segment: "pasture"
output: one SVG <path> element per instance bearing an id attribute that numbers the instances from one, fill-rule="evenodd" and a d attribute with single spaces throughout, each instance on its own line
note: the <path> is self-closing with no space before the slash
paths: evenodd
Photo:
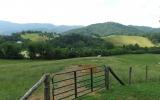
<path id="1" fill-rule="evenodd" d="M 158 91 L 160 88 L 159 83 L 160 85 L 160 82 L 150 82 L 148 83 L 144 83 L 134 84 L 130 86 L 116 86 L 112 87 L 109 91 L 103 90 L 96 93 L 93 93 L 89 95 L 82 97 L 84 98 L 77 99 L 80 100 L 159 100 L 160 98 L 160 92 Z"/>
<path id="2" fill-rule="evenodd" d="M 120 46 L 132 44 L 133 45 L 137 44 L 141 47 L 151 47 L 155 46 L 149 39 L 144 37 L 138 36 L 133 36 L 119 35 L 109 35 L 111 36 L 103 37 L 103 39 L 104 39 L 108 42 L 110 42 L 114 44 L 116 46 Z"/>
<path id="3" fill-rule="evenodd" d="M 23 34 L 20 36 L 24 39 L 27 39 L 32 41 L 35 42 L 48 40 L 48 37 L 44 36 L 40 36 L 40 35 L 36 33 L 29 34 L 25 33 L 27 34 Z"/>
<path id="4" fill-rule="evenodd" d="M 126 100 L 141 100 L 147 100 L 154 100 L 152 99 L 158 100 L 160 92 L 159 91 L 159 82 L 156 81 L 160 79 L 160 55 L 152 54 L 130 54 L 128 55 L 111 56 L 107 57 L 93 57 L 75 58 L 71 59 L 55 60 L 0 60 L 0 100 L 17 100 L 41 77 L 43 73 L 52 73 L 62 71 L 67 68 L 68 69 L 72 69 L 71 65 L 72 66 L 82 64 L 94 64 L 98 66 L 102 66 L 105 64 L 109 65 L 123 81 L 127 83 L 128 75 L 128 71 L 129 67 L 133 66 L 133 85 L 124 87 L 120 86 L 112 77 L 111 80 L 111 89 L 108 91 L 99 92 L 95 94 L 87 95 L 86 100 L 116 100 L 118 99 L 116 98 L 121 98 L 117 100 L 124 100 L 123 98 L 130 98 Z M 148 83 L 144 83 L 145 81 L 144 76 L 145 78 L 145 65 L 149 65 L 149 81 Z M 147 96 L 150 92 L 152 94 L 148 96 Z"/>

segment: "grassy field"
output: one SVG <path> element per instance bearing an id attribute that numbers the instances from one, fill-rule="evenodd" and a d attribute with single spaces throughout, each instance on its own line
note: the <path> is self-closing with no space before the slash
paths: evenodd
<path id="1" fill-rule="evenodd" d="M 150 40 L 144 37 L 136 36 L 132 36 L 118 35 L 110 35 L 112 36 L 103 37 L 105 40 L 112 43 L 116 46 L 120 46 L 132 44 L 135 45 L 133 44 L 137 44 L 141 47 L 153 47 L 154 45 Z"/>
<path id="2" fill-rule="evenodd" d="M 79 64 L 93 64 L 102 66 L 106 64 L 110 65 L 113 69 L 124 82 L 127 82 L 128 76 L 128 69 L 131 65 L 133 68 L 133 76 L 134 74 L 133 82 L 133 86 L 129 87 L 122 87 L 116 83 L 114 79 L 111 78 L 111 90 L 103 92 L 100 96 L 100 100 L 124 100 L 123 97 L 125 98 L 129 98 L 134 96 L 136 98 L 142 98 L 140 99 L 126 99 L 129 100 L 159 100 L 157 95 L 159 95 L 160 94 L 159 87 L 159 83 L 155 82 L 156 83 L 150 83 L 150 82 L 146 84 L 140 82 L 144 81 L 145 69 L 145 65 L 149 65 L 149 77 L 150 81 L 155 81 L 160 79 L 160 55 L 148 54 L 142 54 L 140 55 L 124 55 L 118 56 L 102 57 L 98 58 L 96 57 L 76 58 L 72 59 L 56 60 L 45 60 L 41 61 L 31 60 L 0 60 L 0 100 L 18 100 L 35 82 L 41 77 L 43 73 L 50 72 L 52 73 L 60 71 L 64 69 L 65 68 L 72 68 L 71 66 Z M 99 100 L 94 96 L 89 96 L 82 100 Z M 147 96 L 150 92 L 151 93 L 151 97 Z M 122 99 L 115 99 L 115 97 L 120 98 Z M 107 99 L 102 99 L 104 98 L 109 98 Z"/>
<path id="3" fill-rule="evenodd" d="M 25 33 L 27 34 L 23 34 L 20 36 L 24 39 L 28 39 L 35 42 L 40 41 L 44 41 L 48 39 L 48 38 L 44 36 L 40 36 L 40 35 L 36 33 L 29 34 Z"/>
<path id="4" fill-rule="evenodd" d="M 137 44 L 141 47 L 152 47 L 156 45 L 154 44 L 147 38 L 139 36 L 133 36 L 119 35 L 111 35 L 106 37 L 101 37 L 107 41 L 112 43 L 116 46 L 120 46 L 132 44 L 135 45 L 133 44 Z M 21 37 L 25 39 L 28 39 L 35 42 L 40 41 L 44 41 L 48 39 L 48 37 L 44 36 L 40 36 L 39 34 L 35 33 L 31 34 L 22 34 Z M 158 44 L 157 46 L 159 46 Z"/>
<path id="5" fill-rule="evenodd" d="M 130 86 L 116 86 L 112 87 L 109 91 L 104 90 L 94 93 L 91 94 L 83 97 L 77 100 L 160 100 L 160 92 L 158 91 L 160 88 L 159 83 L 160 85 L 160 82 L 148 82 L 150 83 L 146 83 L 134 84 Z"/>

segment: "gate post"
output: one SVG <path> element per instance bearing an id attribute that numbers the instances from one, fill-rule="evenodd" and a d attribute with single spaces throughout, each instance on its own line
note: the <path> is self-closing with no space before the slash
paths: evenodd
<path id="1" fill-rule="evenodd" d="M 46 74 L 46 77 L 44 81 L 44 100 L 50 100 L 50 74 Z"/>
<path id="2" fill-rule="evenodd" d="M 93 92 L 93 68 L 90 68 L 90 75 L 91 81 L 90 79 L 91 83 L 91 92 Z"/>
<path id="3" fill-rule="evenodd" d="M 75 70 L 74 73 L 74 84 L 75 94 L 75 98 L 77 98 L 77 74 Z"/>
<path id="4" fill-rule="evenodd" d="M 108 91 L 109 87 L 109 69 L 105 64 L 104 68 L 105 66 L 104 72 L 105 70 L 105 86 Z"/>
<path id="5" fill-rule="evenodd" d="M 54 87 L 54 76 L 52 76 L 52 100 L 56 100 L 54 98 L 54 90 L 55 92 Z"/>

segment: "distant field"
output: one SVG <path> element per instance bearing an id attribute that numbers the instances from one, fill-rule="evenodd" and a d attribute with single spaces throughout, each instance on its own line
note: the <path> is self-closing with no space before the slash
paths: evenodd
<path id="1" fill-rule="evenodd" d="M 25 39 L 28 39 L 35 42 L 40 41 L 44 41 L 48 39 L 48 38 L 44 36 L 40 36 L 39 34 L 35 33 L 30 34 L 29 32 L 29 34 L 25 33 L 27 34 L 22 34 L 21 37 Z"/>
<path id="2" fill-rule="evenodd" d="M 156 54 L 149 54 L 133 55 L 129 54 L 131 55 L 112 56 L 108 57 L 102 57 L 98 58 L 96 57 L 76 58 L 72 59 L 56 60 L 34 60 L 36 61 L 30 60 L 0 60 L 0 100 L 17 100 L 42 76 L 42 73 L 50 72 L 53 73 L 58 71 L 62 71 L 65 68 L 72 68 L 71 66 L 79 64 L 93 64 L 102 66 L 105 64 L 110 65 L 113 69 L 119 76 L 124 82 L 127 82 L 128 74 L 128 69 L 131 65 L 133 67 L 134 77 L 135 82 L 140 82 L 144 81 L 145 68 L 145 64 L 149 66 L 149 76 L 152 80 L 150 81 L 156 81 L 154 80 L 160 79 L 160 55 Z M 125 100 L 123 99 L 114 99 L 115 96 L 118 96 L 119 98 L 123 98 L 124 96 L 129 98 L 132 93 L 135 97 L 135 99 L 127 99 L 130 100 L 160 100 L 155 98 L 157 98 L 157 94 L 160 94 L 159 87 L 155 87 L 151 88 L 152 84 L 142 84 L 144 85 L 138 84 L 134 84 L 133 88 L 131 86 L 130 88 L 124 87 L 113 87 L 118 85 L 118 83 L 114 83 L 114 79 L 110 82 L 112 82 L 113 89 L 103 92 L 102 96 L 105 98 L 104 96 L 108 97 L 112 97 L 114 98 L 106 99 L 84 99 L 87 100 Z M 135 87 L 136 87 L 142 90 L 140 91 L 132 89 Z M 153 94 L 151 97 L 147 96 L 149 93 Z M 159 86 L 159 83 L 155 83 L 154 82 L 155 86 Z M 94 96 L 90 98 L 96 98 Z M 143 87 L 141 89 L 141 86 L 145 86 Z M 120 92 L 115 92 L 118 91 Z"/>
<path id="3" fill-rule="evenodd" d="M 137 44 L 141 47 L 151 47 L 155 46 L 149 39 L 144 37 L 138 36 L 133 36 L 119 35 L 112 35 L 105 37 L 101 37 L 107 41 L 112 43 L 116 46 L 120 46 L 132 44 L 135 45 L 133 44 Z M 40 36 L 40 35 L 36 33 L 31 33 L 33 34 L 22 34 L 21 37 L 25 39 L 28 39 L 35 42 L 48 40 L 48 37 L 44 36 Z"/>
<path id="4" fill-rule="evenodd" d="M 120 46 L 132 44 L 135 45 L 133 44 L 137 44 L 141 47 L 151 47 L 155 46 L 150 40 L 144 37 L 138 36 L 132 36 L 118 35 L 110 35 L 112 36 L 103 37 L 103 39 L 105 39 L 107 41 L 112 43 L 116 46 Z"/>

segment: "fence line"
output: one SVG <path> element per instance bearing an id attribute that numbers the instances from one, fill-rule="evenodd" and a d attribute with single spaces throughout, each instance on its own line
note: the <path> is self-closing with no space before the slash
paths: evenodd
<path id="1" fill-rule="evenodd" d="M 125 84 L 116 74 L 112 69 L 112 68 L 106 65 L 102 68 L 102 67 L 96 71 L 94 70 L 99 67 L 94 67 L 88 68 L 65 72 L 59 73 L 53 75 L 49 74 L 44 74 L 35 85 L 26 92 L 25 95 L 20 98 L 20 100 L 28 100 L 28 99 L 41 84 L 44 84 L 44 100 L 51 100 L 51 96 L 53 100 L 62 100 L 67 98 L 72 97 L 72 99 L 76 99 L 77 98 L 85 95 L 92 92 L 96 91 L 100 89 L 104 89 L 104 88 L 108 90 L 110 87 L 110 75 L 112 75 L 121 85 L 125 85 Z M 132 76 L 133 68 L 131 67 L 129 67 L 128 74 L 128 84 L 130 85 L 132 84 L 132 80 L 133 74 Z M 148 66 L 145 66 L 145 79 L 147 82 L 148 78 Z M 59 78 L 59 75 L 65 76 L 68 74 L 73 77 L 68 78 L 64 79 Z M 70 81 L 69 84 L 63 84 L 63 86 L 60 86 L 56 84 L 62 83 L 65 81 Z M 62 92 L 60 89 L 64 88 L 68 87 L 70 88 L 68 89 L 64 89 Z M 56 77 L 60 79 L 59 81 L 55 80 Z M 66 93 L 68 93 L 68 95 L 63 95 Z M 70 94 L 71 90 L 73 94 Z M 80 88 L 84 88 L 80 90 L 79 90 Z M 52 92 L 52 96 L 50 95 Z M 56 97 L 61 96 L 58 98 Z M 82 74 L 83 72 L 85 74 Z M 80 72 L 81 74 L 79 74 Z M 87 76 L 87 80 L 86 78 Z M 72 87 L 74 88 L 71 88 Z"/>
<path id="2" fill-rule="evenodd" d="M 131 67 L 129 67 L 128 78 L 128 84 L 131 85 L 132 84 L 132 80 L 133 74 L 132 76 L 133 68 Z M 145 81 L 149 80 L 148 79 L 148 66 L 146 64 L 145 69 L 145 75 L 144 78 L 145 76 Z"/>
<path id="3" fill-rule="evenodd" d="M 32 95 L 35 90 L 37 90 L 37 89 L 41 84 L 45 83 L 44 87 L 45 85 L 45 88 L 44 91 L 45 89 L 44 98 L 45 96 L 44 100 L 51 100 L 47 97 L 51 97 L 48 95 L 51 94 L 47 92 L 51 89 L 48 88 L 51 88 L 47 86 L 49 86 L 48 82 L 50 82 L 49 79 L 49 74 L 44 74 L 36 84 L 25 93 L 26 94 L 19 99 L 22 100 L 28 100 L 28 98 Z"/>
<path id="4" fill-rule="evenodd" d="M 53 84 L 52 92 L 53 100 L 57 100 L 68 99 L 75 99 L 81 96 L 89 93 L 92 92 L 96 91 L 103 88 L 109 89 L 109 73 L 114 76 L 117 81 L 122 85 L 126 85 L 120 79 L 114 72 L 111 68 L 105 65 L 104 68 L 105 69 L 98 69 L 98 70 L 94 72 L 94 69 L 97 67 L 92 67 L 90 68 L 77 70 L 64 73 L 59 73 L 54 75 L 52 79 L 52 86 Z M 71 74 L 72 78 L 62 79 L 57 81 L 53 80 L 57 77 L 59 78 L 60 75 L 65 76 L 67 76 L 67 74 Z M 81 71 L 88 71 L 88 74 L 85 73 L 85 75 L 78 75 L 78 71 L 79 72 Z M 87 77 L 87 76 L 91 78 L 87 79 L 80 80 L 79 77 Z M 90 83 L 89 84 L 87 84 L 91 86 L 87 87 L 84 85 L 84 82 Z M 85 90 L 79 91 L 80 87 L 81 89 L 82 87 L 86 89 Z M 61 83 L 63 83 L 63 86 L 57 86 Z M 96 73 L 103 74 L 101 75 L 97 75 Z M 72 79 L 75 82 L 71 83 Z M 85 93 L 83 92 L 88 91 L 90 92 Z M 65 81 L 68 81 L 68 83 L 66 82 L 65 84 Z M 54 93 L 57 91 L 58 91 L 58 93 Z M 78 85 L 82 85 L 83 86 L 78 86 Z M 101 79 L 98 79 L 99 78 Z M 67 87 L 69 88 L 66 88 Z"/>

